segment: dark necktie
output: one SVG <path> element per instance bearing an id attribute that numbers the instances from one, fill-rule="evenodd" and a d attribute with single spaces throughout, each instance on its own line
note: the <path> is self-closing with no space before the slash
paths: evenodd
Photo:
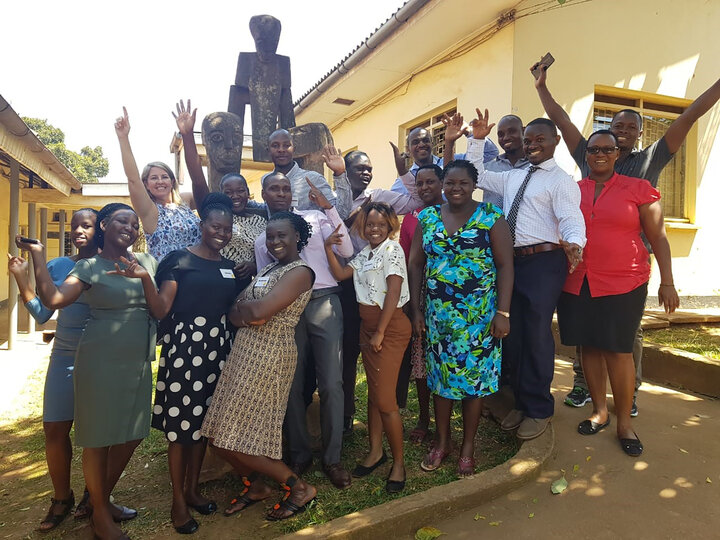
<path id="1" fill-rule="evenodd" d="M 535 166 L 531 166 L 513 201 L 507 216 L 507 221 L 510 228 L 513 244 L 515 243 L 517 217 L 519 211 L 519 207 L 523 197 L 532 174 L 540 167 Z"/>

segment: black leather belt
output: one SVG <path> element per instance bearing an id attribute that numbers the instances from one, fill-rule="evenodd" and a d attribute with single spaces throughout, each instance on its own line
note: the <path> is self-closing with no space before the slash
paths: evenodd
<path id="1" fill-rule="evenodd" d="M 517 257 L 523 257 L 532 255 L 543 252 L 553 251 L 561 248 L 562 247 L 558 244 L 550 242 L 546 242 L 528 246 L 514 247 L 514 255 Z"/>

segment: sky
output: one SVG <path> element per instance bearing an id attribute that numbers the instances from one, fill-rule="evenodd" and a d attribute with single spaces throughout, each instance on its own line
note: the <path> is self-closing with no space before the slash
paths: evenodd
<path id="1" fill-rule="evenodd" d="M 2 1 L 0 93 L 20 116 L 43 118 L 66 133 L 66 147 L 77 152 L 84 146 L 101 146 L 110 163 L 110 174 L 102 181 L 125 182 L 114 124 L 124 105 L 128 110 L 131 126 L 130 139 L 139 168 L 149 161 L 163 161 L 173 166 L 173 157 L 169 149 L 176 128 L 172 113 L 178 100 L 190 98 L 198 111 L 195 131 L 199 131 L 203 116 L 213 111 L 226 111 L 230 85 L 234 82 L 238 53 L 255 51 L 248 25 L 251 16 L 268 13 L 283 22 L 278 52 L 291 58 L 293 101 L 302 95 L 402 5 L 403 0 L 364 0 L 361 9 L 349 9 L 344 2 L 321 0 L 258 2 L 205 0 L 197 1 L 135 0 L 104 2 L 81 0 L 20 2 Z"/>

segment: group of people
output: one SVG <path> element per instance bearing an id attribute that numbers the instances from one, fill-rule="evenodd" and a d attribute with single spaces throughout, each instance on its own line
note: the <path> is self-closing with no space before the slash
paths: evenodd
<path id="1" fill-rule="evenodd" d="M 634 355 L 651 272 L 643 232 L 655 255 L 662 279 L 658 296 L 668 312 L 679 306 L 656 182 L 661 169 L 681 145 L 692 124 L 720 98 L 720 81 L 698 98 L 651 148 L 635 151 L 643 119 L 634 109 L 617 112 L 610 127 L 584 138 L 546 88 L 546 67 L 540 66 L 535 84 L 548 116 L 527 122 L 508 114 L 497 123 L 499 150 L 487 138 L 493 127 L 487 109 L 466 126 L 460 113 L 446 119 L 444 156 L 433 156 L 431 134 L 422 127 L 409 132 L 406 150 L 412 166 L 391 142 L 399 176 L 391 190 L 370 188 L 373 167 L 368 154 L 325 148 L 322 156 L 335 177 L 332 188 L 321 174 L 299 167 L 290 134 L 280 128 L 269 137 L 268 147 L 275 169 L 262 178 L 261 203 L 252 201 L 246 180 L 234 172 L 222 178 L 219 193 L 210 192 L 194 144 L 195 109 L 180 102 L 174 115 L 183 141 L 196 212 L 180 198 L 172 169 L 160 162 L 149 163 L 140 175 L 129 141 L 130 124 L 126 110 L 115 124 L 132 204 L 76 211 L 70 233 L 78 255 L 46 261 L 42 244 L 16 241 L 32 257 L 37 291 L 29 286 L 27 260 L 13 256 L 9 263 L 29 312 L 41 323 L 60 310 L 46 382 L 43 413 L 47 461 L 55 495 L 40 530 L 52 530 L 72 511 L 75 501 L 70 485 L 71 425 L 82 451 L 86 489 L 74 517 L 89 516 L 97 538 L 125 538 L 117 523 L 137 516 L 137 511 L 112 503 L 110 495 L 134 451 L 152 427 L 165 433 L 172 490 L 171 521 L 177 533 L 191 534 L 200 528 L 190 510 L 206 515 L 217 511 L 217 504 L 203 496 L 197 482 L 208 444 L 241 475 L 244 488 L 223 512 L 228 516 L 274 495 L 264 476 L 279 483 L 283 493 L 266 518 L 281 521 L 305 510 L 318 491 L 303 478 L 313 459 L 304 412 L 316 388 L 319 394 L 323 471 L 339 490 L 387 463 L 383 433 L 392 457 L 385 488 L 395 494 L 405 489 L 404 435 L 398 405 L 405 405 L 409 379 L 416 381 L 420 414 L 409 440 L 432 443 L 420 466 L 425 472 L 439 469 L 453 450 L 449 420 L 456 401 L 462 402 L 463 438 L 456 465 L 459 477 L 473 474 L 476 436 L 484 398 L 509 385 L 516 404 L 500 425 L 524 441 L 542 435 L 553 415 L 554 344 L 550 322 L 557 307 L 562 343 L 578 346 L 578 381 L 568 400 L 577 407 L 592 399 L 593 413 L 577 427 L 581 435 L 595 434 L 610 424 L 605 387 L 608 374 L 613 389 L 619 444 L 628 455 L 639 456 L 644 449 L 630 421 L 636 411 Z M 368 386 L 368 452 L 351 472 L 341 465 L 343 434 L 353 430 L 357 360 L 361 354 Z M 578 184 L 552 158 L 559 141 L 558 127 L 584 175 Z M 161 347 L 154 403 L 151 368 L 157 342 Z M 141 225 L 150 253 L 132 253 Z M 467 135 L 467 154 L 454 155 L 455 142 Z M 437 435 L 429 437 L 431 395 Z M 483 189 L 483 203 L 472 198 L 477 187 Z"/>

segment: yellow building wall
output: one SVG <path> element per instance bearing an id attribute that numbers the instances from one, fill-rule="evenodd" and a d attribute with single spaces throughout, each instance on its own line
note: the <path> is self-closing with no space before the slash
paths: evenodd
<path id="1" fill-rule="evenodd" d="M 507 27 L 499 32 L 494 38 L 462 56 L 434 67 L 415 76 L 407 86 L 403 85 L 391 99 L 384 98 L 382 104 L 372 108 L 356 118 L 344 121 L 333 129 L 334 144 L 343 151 L 356 147 L 369 155 L 374 168 L 372 188 L 389 188 L 397 176 L 389 140 L 404 147 L 400 127 L 438 108 L 457 103 L 458 110 L 467 115 L 474 112 L 476 107 L 487 107 L 494 111 L 510 111 L 512 76 L 511 50 L 513 42 L 513 27 Z M 298 118 L 298 123 L 313 121 L 309 114 Z M 460 140 L 456 152 L 465 151 L 465 141 Z M 466 116 L 466 121 L 472 119 Z"/>
<path id="2" fill-rule="evenodd" d="M 720 3 L 703 0 L 687 0 L 681 3 L 671 0 L 598 0 L 576 4 L 571 0 L 562 8 L 516 20 L 514 33 L 512 103 L 518 114 L 526 121 L 544 114 L 528 68 L 546 52 L 551 51 L 557 61 L 548 71 L 548 86 L 556 100 L 567 110 L 573 121 L 584 134 L 590 134 L 594 88 L 596 84 L 654 93 L 694 100 L 720 77 L 720 42 L 715 38 L 720 21 Z M 720 293 L 717 269 L 720 263 L 716 239 L 720 233 L 717 204 L 720 199 L 720 107 L 716 106 L 697 123 L 696 175 L 685 180 L 696 186 L 694 217 L 695 228 L 666 227 L 672 250 L 675 282 L 681 295 L 712 295 Z M 572 172 L 576 167 L 565 145 L 561 144 L 556 154 L 559 164 Z M 655 296 L 659 283 L 659 273 L 655 264 L 648 293 Z"/>
<path id="3" fill-rule="evenodd" d="M 390 96 L 384 96 L 380 104 L 366 108 L 363 113 L 331 127 L 336 145 L 344 150 L 355 147 L 368 153 L 374 166 L 373 187 L 389 187 L 397 176 L 388 141 L 404 144 L 399 135 L 402 126 L 438 108 L 454 103 L 469 121 L 476 106 L 489 109 L 492 121 L 507 113 L 517 114 L 526 122 L 544 114 L 528 68 L 546 52 L 551 51 L 557 60 L 549 72 L 549 88 L 583 133 L 589 134 L 595 85 L 605 85 L 694 100 L 720 76 L 717 59 L 720 55 L 720 42 L 713 36 L 720 23 L 720 2 L 688 0 L 680 7 L 676 0 L 596 0 L 581 3 L 570 0 L 561 8 L 523 17 L 464 55 L 420 73 Z M 687 181 L 697 191 L 688 200 L 692 225 L 683 227 L 668 225 L 676 284 L 681 295 L 720 295 L 716 268 L 720 267 L 720 252 L 715 247 L 720 228 L 716 204 L 720 197 L 720 107 L 716 106 L 697 123 L 697 151 L 688 150 L 688 159 L 693 159 Z M 559 164 L 570 172 L 578 170 L 562 142 L 556 154 Z M 660 275 L 655 265 L 650 285 L 650 295 L 656 294 Z M 298 117 L 299 123 L 313 121 L 311 110 Z M 465 143 L 461 140 L 456 151 L 463 151 Z M 522 3 L 524 8 L 537 2 Z"/>

